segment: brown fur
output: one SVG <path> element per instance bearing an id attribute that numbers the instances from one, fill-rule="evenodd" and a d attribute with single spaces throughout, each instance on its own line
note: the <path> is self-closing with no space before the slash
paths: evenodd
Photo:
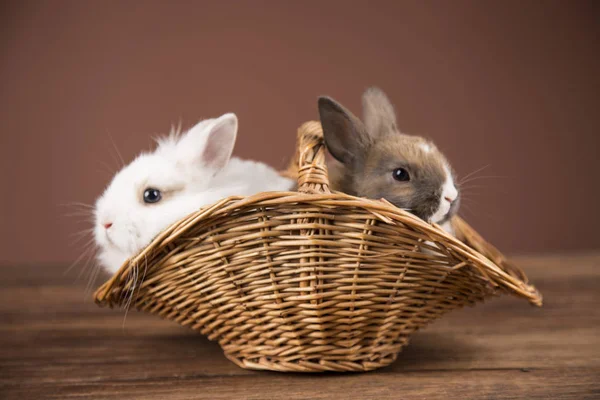
<path id="1" fill-rule="evenodd" d="M 375 87 L 367 90 L 363 96 L 363 103 L 365 124 L 333 99 L 323 97 L 319 99 L 319 109 L 326 144 L 331 154 L 337 161 L 328 162 L 329 174 L 332 188 L 356 196 L 377 199 L 384 198 L 399 207 L 408 210 L 423 219 L 428 220 L 438 207 L 446 174 L 444 166 L 448 164 L 445 158 L 437 149 L 434 144 L 421 137 L 402 134 L 398 131 L 393 107 L 383 92 Z M 400 182 L 393 179 L 393 171 L 397 168 L 404 168 L 409 172 L 410 181 Z M 429 153 L 422 148 L 423 143 L 430 147 Z"/>

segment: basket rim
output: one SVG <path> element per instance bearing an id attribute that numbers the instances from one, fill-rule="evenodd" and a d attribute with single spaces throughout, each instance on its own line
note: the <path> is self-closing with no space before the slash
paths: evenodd
<path id="1" fill-rule="evenodd" d="M 446 232 L 439 225 L 427 222 L 414 215 L 391 204 L 384 199 L 378 200 L 357 197 L 336 191 L 329 193 L 306 193 L 291 191 L 260 192 L 250 196 L 231 196 L 194 212 L 174 223 L 153 239 L 154 240 L 135 256 L 125 261 L 118 270 L 102 285 L 97 290 L 94 295 L 95 302 L 100 305 L 111 304 L 111 295 L 113 287 L 126 280 L 131 270 L 155 250 L 175 240 L 204 219 L 223 216 L 230 212 L 244 207 L 277 205 L 283 198 L 288 203 L 308 203 L 326 205 L 330 207 L 339 206 L 351 206 L 357 208 L 356 212 L 364 212 L 384 223 L 393 224 L 406 224 L 429 236 L 430 241 L 436 242 L 443 238 L 447 247 L 451 247 L 472 263 L 453 267 L 457 269 L 469 265 L 475 267 L 483 278 L 496 288 L 502 288 L 519 297 L 526 299 L 533 305 L 542 306 L 542 294 L 532 285 L 528 284 L 524 273 L 517 266 L 511 266 L 520 277 L 513 275 L 479 251 Z M 463 224 L 471 229 L 460 217 L 454 216 Z"/>

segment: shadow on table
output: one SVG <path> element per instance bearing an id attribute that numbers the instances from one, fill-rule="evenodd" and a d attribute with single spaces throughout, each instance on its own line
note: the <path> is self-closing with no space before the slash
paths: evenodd
<path id="1" fill-rule="evenodd" d="M 411 339 L 409 343 L 398 356 L 397 360 L 388 367 L 384 369 L 387 372 L 393 371 L 397 372 L 411 370 L 415 370 L 452 369 L 458 362 L 463 363 L 471 361 L 475 355 L 476 350 L 474 345 L 469 343 L 465 340 L 453 335 L 445 335 L 438 333 L 421 332 L 414 335 Z"/>
<path id="2" fill-rule="evenodd" d="M 409 343 L 399 355 L 397 360 L 389 366 L 375 371 L 383 373 L 398 373 L 414 371 L 435 370 L 447 370 L 456 368 L 459 364 L 468 366 L 476 355 L 476 346 L 453 335 L 446 335 L 438 333 L 421 332 L 414 335 Z M 161 353 L 170 359 L 177 360 L 195 358 L 201 363 L 205 360 L 210 360 L 211 364 L 235 373 L 238 367 L 225 358 L 218 344 L 210 341 L 204 336 L 192 332 L 186 333 L 179 331 L 148 337 L 136 345 L 148 351 L 160 349 Z M 312 376 L 316 374 L 285 373 L 285 375 L 296 376 Z M 331 373 L 335 375 L 346 375 L 355 373 Z M 249 373 L 243 370 L 239 370 L 240 373 Z M 277 371 L 272 373 L 278 375 Z"/>

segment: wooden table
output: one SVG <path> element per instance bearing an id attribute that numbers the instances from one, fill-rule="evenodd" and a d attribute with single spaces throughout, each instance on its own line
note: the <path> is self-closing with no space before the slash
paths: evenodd
<path id="1" fill-rule="evenodd" d="M 85 293 L 85 283 L 76 282 L 73 274 L 63 274 L 65 267 L 0 267 L 0 399 L 80 398 L 85 397 L 108 399 L 189 399 L 399 399 L 474 398 L 575 399 L 600 398 L 600 254 L 566 256 L 522 257 L 516 259 L 545 297 L 544 308 L 536 308 L 519 299 L 505 296 L 476 307 L 455 311 L 415 335 L 410 344 L 392 366 L 373 372 L 360 374 L 286 374 L 242 370 L 227 360 L 216 343 L 173 323 L 132 311 L 125 317 L 123 311 L 98 308 Z"/>

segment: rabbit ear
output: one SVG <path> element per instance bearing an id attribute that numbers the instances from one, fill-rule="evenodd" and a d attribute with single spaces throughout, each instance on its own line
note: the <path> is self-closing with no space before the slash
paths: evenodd
<path id="1" fill-rule="evenodd" d="M 340 104 L 331 98 L 327 97 L 320 97 L 318 101 L 319 112 L 326 146 L 333 157 L 344 164 L 348 164 L 356 160 L 364 151 L 371 141 L 362 122 L 349 111 Z"/>
<path id="2" fill-rule="evenodd" d="M 179 161 L 190 164 L 195 168 L 209 169 L 216 173 L 226 166 L 231 156 L 237 135 L 238 123 L 236 115 L 232 113 L 227 113 L 218 118 L 209 120 L 203 120 L 190 129 L 176 144 L 178 157 Z"/>
<path id="3" fill-rule="evenodd" d="M 371 87 L 365 91 L 362 97 L 363 109 L 363 120 L 365 123 L 365 127 L 371 136 L 376 137 L 386 132 L 397 131 L 396 118 L 394 108 L 390 101 L 383 91 L 376 87 Z"/>
<path id="4" fill-rule="evenodd" d="M 238 127 L 238 123 L 237 116 L 232 113 L 227 113 L 218 118 L 214 121 L 209 129 L 207 140 L 201 156 L 201 160 L 204 166 L 208 167 L 216 171 L 223 169 L 228 163 L 232 154 L 236 139 Z"/>

